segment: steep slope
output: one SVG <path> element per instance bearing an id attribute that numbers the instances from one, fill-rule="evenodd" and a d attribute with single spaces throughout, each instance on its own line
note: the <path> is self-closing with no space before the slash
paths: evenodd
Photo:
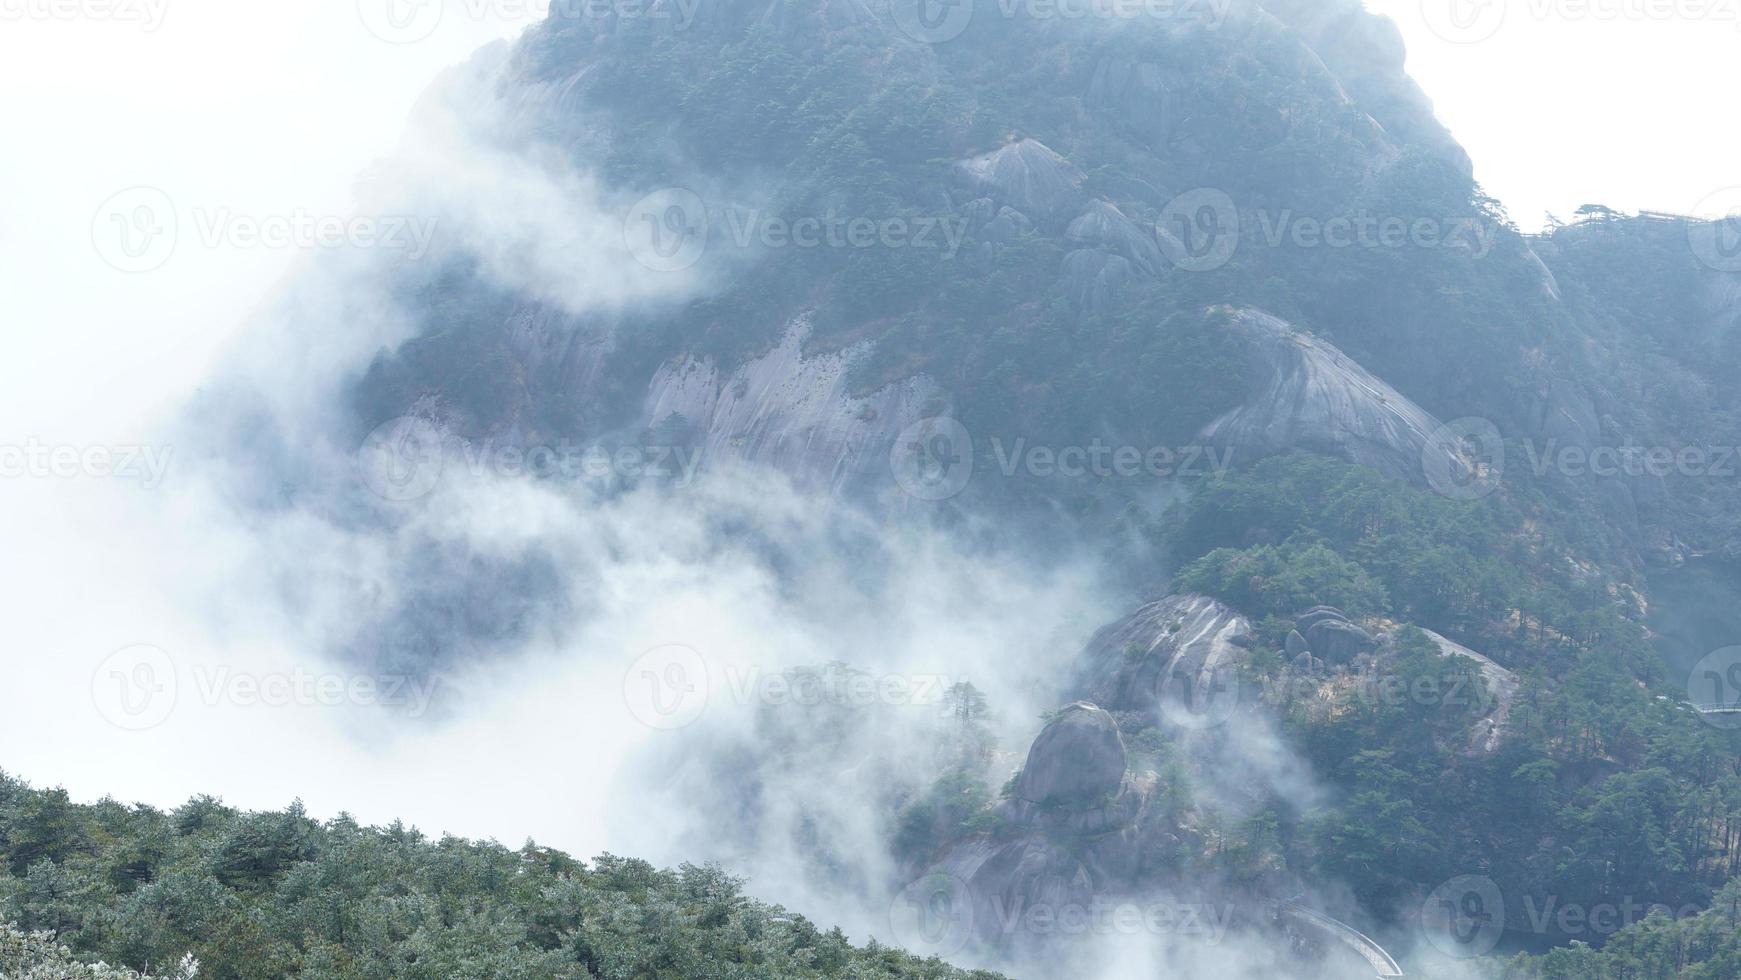
<path id="1" fill-rule="evenodd" d="M 1582 514 L 1591 555 L 1631 566 L 1726 548 L 1722 481 L 1538 465 L 1540 453 L 1624 445 L 1699 445 L 1728 406 L 1708 373 L 1679 385 L 1637 368 L 1671 338 L 1658 322 L 1702 322 L 1699 344 L 1725 344 L 1736 315 L 1736 277 L 1698 268 L 1682 229 L 1631 238 L 1584 224 L 1532 243 L 1470 181 L 1468 163 L 1404 72 L 1396 28 L 1350 2 L 1236 2 L 1213 22 L 1190 16 L 1114 18 L 972 17 L 960 35 L 926 44 L 879 4 L 733 0 L 696 13 L 696 19 L 556 16 L 452 85 L 466 88 L 475 140 L 532 161 L 558 159 L 599 181 L 612 218 L 632 232 L 656 217 L 682 267 L 651 255 L 666 297 L 578 312 L 492 267 L 496 257 L 450 226 L 431 262 L 399 270 L 419 337 L 380 354 L 355 389 L 356 435 L 412 411 L 472 440 L 631 439 L 670 419 L 713 456 L 764 462 L 840 492 L 888 477 L 877 464 L 915 416 L 951 414 L 976 436 L 1014 432 L 1054 448 L 1104 438 L 1139 447 L 1187 445 L 1205 426 L 1216 443 L 1327 451 L 1418 481 L 1431 420 L 1470 420 L 1506 443 L 1510 492 Z M 1249 369 L 1251 348 L 1207 310 L 1261 309 L 1311 338 L 1306 366 L 1336 364 L 1351 380 L 1333 386 Z M 1310 414 L 1355 405 L 1297 404 L 1227 415 L 1292 383 L 1317 400 L 1365 388 L 1363 418 L 1326 432 Z M 1133 493 L 1053 485 L 1016 487 L 1017 497 L 1117 512 Z M 770 388 L 750 376 L 775 367 L 797 380 Z M 1614 249 L 1655 249 L 1649 263 L 1629 262 Z M 815 248 L 794 243 L 833 221 Z M 1655 311 L 1621 291 L 1662 297 Z"/>
<path id="2" fill-rule="evenodd" d="M 697 19 L 556 16 L 458 78 L 473 141 L 538 170 L 572 174 L 608 217 L 608 244 L 559 252 L 548 280 L 523 274 L 540 256 L 494 250 L 451 223 L 432 260 L 392 270 L 410 330 L 348 378 L 347 449 L 377 425 L 407 414 L 469 444 L 624 441 L 699 448 L 708 462 L 770 468 L 845 505 L 1074 548 L 1144 553 L 1135 592 L 1170 594 L 1096 636 L 1063 697 L 1088 699 L 1048 722 L 1004 799 L 969 696 L 946 773 L 911 770 L 868 797 L 906 819 L 890 863 L 971 883 L 973 894 L 1051 903 L 1203 883 L 1285 910 L 1297 889 L 1322 884 L 1361 933 L 1403 929 L 1441 883 L 1475 874 L 1513 897 L 1500 925 L 1527 928 L 1522 901 L 1557 895 L 1589 906 L 1622 894 L 1701 904 L 1737 871 L 1735 740 L 1688 713 L 1646 630 L 1651 574 L 1663 564 L 1736 551 L 1741 499 L 1721 472 L 1569 466 L 1560 451 L 1735 446 L 1735 275 L 1699 258 L 1697 222 L 1598 217 L 1531 239 L 1513 228 L 1404 73 L 1395 29 L 1351 0 L 1234 2 L 1219 21 L 975 16 L 948 37 L 917 31 L 891 6 L 857 0 L 732 0 L 696 8 Z M 462 608 L 467 640 L 539 629 L 539 598 L 568 584 L 564 564 L 531 545 L 521 555 L 410 548 L 417 569 L 457 567 L 439 589 L 412 578 L 406 610 Z M 1228 452 L 1216 472 L 1125 479 L 998 469 L 994 458 L 1016 441 L 1052 452 L 1091 445 Z M 912 493 L 891 461 L 909 450 L 941 465 L 985 464 L 956 493 Z M 390 620 L 357 645 L 440 661 L 460 645 Z M 723 807 L 742 802 L 743 746 L 695 748 Z M 844 840 L 796 806 L 820 876 L 851 877 Z M 576 299 L 569 257 L 653 288 Z M 827 793 L 845 766 L 825 752 L 812 775 Z M 365 518 L 411 525 L 406 512 L 376 507 Z"/>
<path id="3" fill-rule="evenodd" d="M 963 36 L 934 46 L 914 41 L 883 13 L 856 2 L 809 7 L 768 1 L 716 5 L 685 32 L 659 28 L 660 20 L 553 19 L 528 36 L 490 85 L 503 109 L 487 138 L 520 147 L 552 146 L 589 171 L 634 176 L 628 197 L 666 184 L 702 187 L 684 218 L 707 229 L 699 270 L 730 268 L 741 283 L 682 309 L 568 327 L 598 337 L 580 370 L 558 366 L 573 341 L 501 344 L 491 321 L 556 323 L 534 297 L 499 296 L 455 322 L 426 314 L 416 358 L 383 356 L 360 389 L 369 424 L 420 405 L 466 435 L 638 424 L 646 384 L 663 390 L 668 365 L 711 356 L 722 373 L 785 342 L 795 321 L 810 322 L 806 350 L 853 349 L 852 394 L 884 399 L 883 385 L 927 375 L 973 431 L 1046 418 L 1072 443 L 1111 429 L 1152 441 L 1186 438 L 1245 382 L 1212 374 L 1199 384 L 1230 389 L 1201 399 L 1196 388 L 1147 396 L 1145 405 L 1087 406 L 1076 388 L 1152 391 L 1163 362 L 1232 363 L 1233 354 L 1187 328 L 1135 333 L 1096 321 L 1132 316 L 1153 323 L 1240 295 L 1239 289 L 1178 269 L 1163 256 L 1180 244 L 1166 211 L 1180 195 L 1206 185 L 1237 199 L 1246 221 L 1257 207 L 1336 215 L 1414 144 L 1390 134 L 1349 93 L 1407 81 L 1389 65 L 1346 87 L 1311 45 L 1327 28 L 1297 31 L 1255 4 L 1234 4 L 1224 22 L 1139 18 L 1130 21 L 976 18 Z M 725 231 L 736 221 L 795 221 L 827 215 L 881 219 L 897 215 L 960 224 L 968 239 L 961 248 L 744 248 Z M 1422 137 L 1417 154 L 1464 166 L 1424 106 L 1402 97 L 1385 105 L 1386 125 Z M 480 393 L 441 363 L 450 356 L 476 359 L 478 343 L 531 386 Z M 488 291 L 489 281 L 468 283 L 464 245 L 443 254 L 458 272 L 436 288 Z M 1055 357 L 1050 333 L 1076 333 L 1068 357 Z M 1371 21 L 1354 3 L 1341 5 L 1348 24 Z M 1165 106 L 1169 120 L 1150 126 L 1141 118 Z M 1271 111 L 1232 108 L 1256 100 Z"/>

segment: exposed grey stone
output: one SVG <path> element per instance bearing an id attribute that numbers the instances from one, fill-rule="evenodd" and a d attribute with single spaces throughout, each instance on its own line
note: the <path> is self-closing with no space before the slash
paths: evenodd
<path id="1" fill-rule="evenodd" d="M 1328 343 L 1260 310 L 1236 310 L 1231 326 L 1241 340 L 1257 383 L 1255 397 L 1206 426 L 1199 436 L 1206 444 L 1232 450 L 1239 463 L 1290 449 L 1305 449 L 1367 466 L 1420 486 L 1427 483 L 1428 460 L 1439 472 L 1456 473 L 1469 469 L 1437 419 Z"/>
<path id="2" fill-rule="evenodd" d="M 981 231 L 981 236 L 984 240 L 1000 244 L 1009 244 L 1034 231 L 1033 222 L 1022 212 L 1006 206 L 999 210 L 995 218 L 988 222 Z"/>
<path id="3" fill-rule="evenodd" d="M 1339 609 L 1326 605 L 1321 605 L 1310 608 L 1295 619 L 1295 629 L 1302 633 L 1316 623 L 1328 620 L 1337 620 L 1345 622 L 1352 622 L 1346 613 Z"/>
<path id="4" fill-rule="evenodd" d="M 1111 715 L 1094 704 L 1079 701 L 1065 708 L 1046 726 L 1032 746 L 1016 788 L 1017 799 L 1036 804 L 1088 811 L 1101 805 L 1119 790 L 1127 767 L 1126 751 L 1118 728 Z"/>
<path id="5" fill-rule="evenodd" d="M 1301 655 L 1309 653 L 1309 646 L 1303 635 L 1296 629 L 1289 632 L 1286 638 L 1284 647 L 1287 655 L 1292 658 L 1296 658 Z"/>
<path id="6" fill-rule="evenodd" d="M 1557 302 L 1563 298 L 1557 279 L 1536 251 L 1532 248 L 1526 248 L 1526 257 L 1542 278 L 1542 289 L 1544 294 Z"/>
<path id="7" fill-rule="evenodd" d="M 1488 755 L 1496 751 L 1507 729 L 1514 702 L 1521 685 L 1516 674 L 1485 656 L 1429 630 L 1421 631 L 1437 645 L 1443 655 L 1465 657 L 1479 664 L 1488 694 L 1492 699 L 1487 713 L 1474 724 L 1470 752 L 1479 755 Z"/>
<path id="8" fill-rule="evenodd" d="M 1066 237 L 1073 244 L 1085 246 L 1107 246 L 1130 261 L 1137 271 L 1150 276 L 1158 275 L 1164 267 L 1164 259 L 1153 235 L 1134 223 L 1115 206 L 1105 201 L 1094 201 L 1085 212 L 1068 226 Z"/>
<path id="9" fill-rule="evenodd" d="M 1000 830 L 955 843 L 918 880 L 945 883 L 951 900 L 971 903 L 971 914 L 965 917 L 981 941 L 1007 949 L 1028 944 L 1043 945 L 1041 936 L 1013 936 L 999 928 L 1014 910 L 1087 906 L 1110 893 L 1143 886 L 1136 873 L 1145 856 L 1197 845 L 1184 828 L 1146 815 L 1159 783 L 1153 774 L 1123 774 L 1122 740 L 1110 715 L 1091 704 L 1072 704 L 1036 738 L 1015 797 L 997 808 Z M 1029 776 L 1049 769 L 1087 768 L 1095 775 L 1063 791 L 1065 798 L 1096 800 L 1084 808 L 1043 804 L 1027 798 L 1044 792 L 1030 784 Z M 1076 780 L 1082 777 L 1060 771 L 1054 778 Z"/>
<path id="10" fill-rule="evenodd" d="M 889 449 L 900 432 L 921 418 L 940 397 L 934 382 L 918 376 L 861 396 L 851 393 L 846 380 L 849 365 L 862 349 L 806 357 L 802 348 L 808 324 L 801 320 L 793 325 L 778 347 L 723 374 L 707 359 L 681 359 L 662 366 L 650 382 L 642 415 L 648 427 L 675 413 L 687 419 L 697 430 L 702 460 L 713 466 L 732 459 L 768 466 L 790 475 L 800 485 L 841 493 L 886 477 Z"/>
<path id="11" fill-rule="evenodd" d="M 1225 604 L 1205 596 L 1182 593 L 1145 606 L 1123 620 L 1098 632 L 1079 658 L 1079 688 L 1091 700 L 1113 710 L 1156 713 L 1164 694 L 1177 679 L 1198 680 L 1247 661 L 1249 644 L 1235 642 L 1250 635 L 1250 622 Z"/>
<path id="12" fill-rule="evenodd" d="M 1079 249 L 1065 256 L 1059 285 L 1073 308 L 1084 313 L 1098 313 L 1110 311 L 1119 305 L 1131 276 L 1131 264 L 1125 258 L 1095 249 Z"/>
<path id="13" fill-rule="evenodd" d="M 959 212 L 968 223 L 967 227 L 970 233 L 977 234 L 998 215 L 998 207 L 989 197 L 978 197 L 963 205 Z"/>
<path id="14" fill-rule="evenodd" d="M 1376 643 L 1366 631 L 1351 623 L 1332 619 L 1327 619 L 1314 624 L 1306 630 L 1304 635 L 1313 654 L 1332 665 L 1346 664 L 1363 654 L 1372 652 L 1376 647 Z"/>
<path id="15" fill-rule="evenodd" d="M 1263 0 L 1263 7 L 1293 29 L 1322 66 L 1326 78 L 1343 91 L 1351 106 L 1356 106 L 1372 120 L 1381 145 L 1373 148 L 1383 162 L 1396 157 L 1395 145 L 1417 144 L 1430 148 L 1441 159 L 1468 174 L 1474 173 L 1471 159 L 1436 116 L 1430 100 L 1405 70 L 1405 47 L 1400 30 L 1390 18 L 1369 14 L 1357 0 Z"/>
<path id="16" fill-rule="evenodd" d="M 1078 210 L 1084 197 L 1081 185 L 1084 176 L 1076 166 L 1037 140 L 1024 139 L 956 164 L 958 172 L 974 190 L 1035 216 L 1059 221 Z"/>
<path id="17" fill-rule="evenodd" d="M 1110 55 L 1103 58 L 1096 67 L 1088 89 L 1089 104 L 1108 111 L 1111 117 L 1132 136 L 1156 152 L 1163 150 L 1179 123 L 1182 115 L 1180 92 L 1186 84 L 1181 72 L 1152 62 L 1145 62 L 1118 55 Z"/>

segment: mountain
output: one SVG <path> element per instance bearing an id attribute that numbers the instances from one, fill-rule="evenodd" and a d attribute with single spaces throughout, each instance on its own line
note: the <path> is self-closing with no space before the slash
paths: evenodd
<path id="1" fill-rule="evenodd" d="M 1132 16 L 1053 17 L 1040 5 L 957 5 L 966 17 L 928 21 L 903 0 L 654 0 L 636 11 L 564 11 L 443 79 L 419 120 L 505 175 L 497 187 L 442 185 L 420 201 L 442 220 L 429 257 L 376 260 L 398 331 L 337 372 L 325 427 L 299 425 L 245 390 L 214 393 L 218 456 L 259 459 L 235 484 L 250 507 L 399 536 L 386 562 L 396 585 L 347 625 L 336 652 L 375 667 L 435 673 L 496 658 L 617 598 L 549 540 L 477 546 L 421 512 L 406 483 L 336 491 L 311 475 L 361 442 L 440 458 L 576 444 L 699 460 L 709 477 L 772 472 L 839 517 L 819 543 L 745 507 L 717 516 L 701 496 L 667 495 L 722 551 L 777 569 L 769 593 L 801 592 L 817 578 L 806 544 L 844 556 L 867 581 L 886 573 L 899 528 L 925 528 L 973 555 L 987 541 L 1031 548 L 1022 576 L 1080 554 L 1101 565 L 1128 611 L 1033 686 L 1049 713 L 1010 744 L 980 684 L 950 685 L 943 718 L 851 703 L 756 703 L 741 727 L 710 717 L 649 756 L 667 811 L 705 814 L 682 842 L 734 861 L 797 851 L 792 883 L 873 908 L 904 895 L 950 925 L 915 949 L 1033 976 L 1129 975 L 1119 942 L 1039 926 L 1019 908 L 1223 909 L 1211 942 L 1167 930 L 1159 963 L 1186 975 L 1340 975 L 1342 970 L 1520 953 L 1513 970 L 1556 977 L 1618 931 L 1631 942 L 1708 926 L 1542 917 L 1539 908 L 1708 910 L 1741 871 L 1741 744 L 1719 709 L 1736 698 L 1721 622 L 1665 644 L 1655 597 L 1701 605 L 1734 592 L 1740 510 L 1734 475 L 1741 277 L 1722 224 L 1588 208 L 1574 223 L 1527 235 L 1475 184 L 1470 163 L 1406 73 L 1397 29 L 1353 0 L 1233 0 Z M 614 467 L 604 499 L 672 490 L 670 478 Z M 303 312 L 292 337 L 318 349 L 335 320 Z M 834 662 L 784 679 L 861 676 Z"/>
<path id="2" fill-rule="evenodd" d="M 1032 442 L 1070 446 L 1101 435 L 1140 447 L 1228 441 L 1247 460 L 1291 445 L 1376 462 L 1336 433 L 1264 431 L 1261 417 L 1234 428 L 1217 418 L 1262 393 L 1275 370 L 1216 319 L 1215 309 L 1258 309 L 1314 340 L 1328 360 L 1390 387 L 1419 410 L 1401 428 L 1479 416 L 1514 452 L 1699 444 L 1729 409 L 1717 379 L 1736 314 L 1737 277 L 1698 262 L 1686 222 L 1615 218 L 1525 237 L 1471 181 L 1469 163 L 1404 73 L 1396 28 L 1351 2 L 1240 4 L 1166 17 L 1074 18 L 974 16 L 961 35 L 933 45 L 909 36 L 885 10 L 859 1 L 805 6 L 736 0 L 699 7 L 691 24 L 659 3 L 644 17 L 553 18 L 468 76 L 490 105 L 487 139 L 525 153 L 555 154 L 617 189 L 625 220 L 659 204 L 694 240 L 693 266 L 671 272 L 671 302 L 579 315 L 530 291 L 502 288 L 462 236 L 403 274 L 419 299 L 417 339 L 381 354 L 355 388 L 362 429 L 415 410 L 471 440 L 645 431 L 668 421 L 717 461 L 741 456 L 837 492 L 890 492 L 883 459 L 898 434 L 921 418 L 948 414 L 979 438 L 1018 431 Z M 1540 492 L 1606 526 L 1587 547 L 1629 567 L 1729 549 L 1724 481 L 1667 481 L 1653 475 L 1537 474 L 1512 466 L 1516 494 Z M 787 247 L 782 236 L 805 222 L 905 221 L 895 247 Z M 1416 430 L 1380 466 L 1419 476 Z M 682 298 L 689 278 L 707 282 L 696 299 Z M 1116 512 L 1122 501 L 1077 501 Z"/>

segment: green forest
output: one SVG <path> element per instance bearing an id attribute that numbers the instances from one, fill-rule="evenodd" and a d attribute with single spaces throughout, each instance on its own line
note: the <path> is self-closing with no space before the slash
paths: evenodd
<path id="1" fill-rule="evenodd" d="M 742 883 L 717 868 L 658 869 L 640 860 L 605 855 L 587 863 L 529 842 L 520 849 L 453 838 L 431 839 L 405 826 L 364 827 L 345 816 L 317 822 L 296 805 L 279 812 L 241 813 L 210 798 L 197 798 L 170 812 L 105 800 L 93 805 L 74 804 L 63 790 L 36 790 L 0 773 L 0 976 L 10 980 L 120 980 L 138 975 L 176 979 L 194 962 L 200 978 L 276 980 L 288 976 L 325 980 L 550 980 L 569 977 L 607 980 L 798 980 L 802 978 L 997 980 L 994 974 L 965 972 L 877 945 L 856 947 L 840 933 L 745 896 Z"/>

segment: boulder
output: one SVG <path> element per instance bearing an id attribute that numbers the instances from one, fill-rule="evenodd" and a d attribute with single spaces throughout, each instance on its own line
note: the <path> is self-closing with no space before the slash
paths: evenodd
<path id="1" fill-rule="evenodd" d="M 1094 249 L 1081 249 L 1068 254 L 1063 262 L 1059 286 L 1074 309 L 1085 314 L 1106 312 L 1116 308 L 1122 300 L 1132 273 L 1131 263 L 1123 257 Z"/>
<path id="2" fill-rule="evenodd" d="M 1119 791 L 1127 768 L 1126 750 L 1116 722 L 1108 712 L 1088 702 L 1077 702 L 1065 708 L 1045 727 L 1032 746 L 1015 790 L 1016 799 L 1030 803 L 1087 811 L 1100 806 Z"/>
<path id="3" fill-rule="evenodd" d="M 959 212 L 966 221 L 969 233 L 978 234 L 998 215 L 998 207 L 989 197 L 978 197 L 961 206 Z"/>
<path id="4" fill-rule="evenodd" d="M 1325 605 L 1320 605 L 1307 610 L 1295 619 L 1295 630 L 1303 634 L 1307 630 L 1316 623 L 1328 620 L 1335 620 L 1345 622 L 1351 622 L 1350 617 L 1343 611 L 1334 607 Z"/>
<path id="5" fill-rule="evenodd" d="M 1160 783 L 1154 773 L 1126 774 L 1123 743 L 1113 717 L 1094 705 L 1080 702 L 1064 708 L 1036 738 L 1013 798 L 997 806 L 998 830 L 954 842 L 915 882 L 918 902 L 940 898 L 959 914 L 955 922 L 984 944 L 1016 952 L 1033 952 L 1046 946 L 1051 934 L 1004 930 L 1013 909 L 1089 907 L 1098 899 L 1143 887 L 1142 868 L 1145 856 L 1202 846 L 1191 831 L 1150 811 Z"/>
<path id="6" fill-rule="evenodd" d="M 999 244 L 1009 244 L 1034 231 L 1034 224 L 1023 212 L 1007 206 L 1000 209 L 994 218 L 986 223 L 979 233 L 982 240 Z"/>
<path id="7" fill-rule="evenodd" d="M 1037 140 L 1024 139 L 956 164 L 957 173 L 974 191 L 1037 217 L 1060 221 L 1077 212 L 1084 198 L 1082 188 L 1083 174 L 1076 166 Z"/>
<path id="8" fill-rule="evenodd" d="M 1130 616 L 1096 633 L 1080 656 L 1077 687 L 1082 696 L 1115 711 L 1134 711 L 1153 716 L 1160 712 L 1164 694 L 1181 679 L 1200 680 L 1249 660 L 1251 623 L 1233 609 L 1210 597 L 1181 593 L 1144 606 Z"/>
<path id="9" fill-rule="evenodd" d="M 1331 665 L 1346 664 L 1361 655 L 1372 652 L 1377 646 L 1376 641 L 1364 630 L 1349 622 L 1331 619 L 1327 619 L 1316 623 L 1304 632 L 1304 636 L 1313 654 Z"/>
<path id="10" fill-rule="evenodd" d="M 1155 238 L 1123 214 L 1116 206 L 1104 201 L 1094 201 L 1085 212 L 1068 226 L 1066 237 L 1071 243 L 1083 246 L 1104 246 L 1127 259 L 1137 271 L 1149 276 L 1159 275 L 1164 267 L 1163 256 Z"/>

